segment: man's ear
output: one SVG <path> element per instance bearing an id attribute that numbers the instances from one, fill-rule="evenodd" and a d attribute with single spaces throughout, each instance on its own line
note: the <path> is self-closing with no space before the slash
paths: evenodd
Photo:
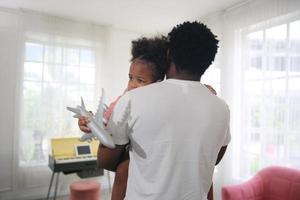
<path id="1" fill-rule="evenodd" d="M 167 78 L 172 77 L 177 74 L 177 70 L 175 65 L 172 61 L 169 65 L 169 66 L 166 73 Z"/>
<path id="2" fill-rule="evenodd" d="M 167 70 L 169 68 L 172 61 L 171 54 L 170 56 L 170 51 L 171 50 L 167 49 L 166 56 L 166 60 Z"/>

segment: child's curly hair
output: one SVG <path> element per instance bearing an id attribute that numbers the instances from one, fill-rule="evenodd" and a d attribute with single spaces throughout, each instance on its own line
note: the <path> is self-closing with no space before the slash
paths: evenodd
<path id="1" fill-rule="evenodd" d="M 132 47 L 131 51 L 132 57 L 131 59 L 132 63 L 135 59 L 139 59 L 148 63 L 153 69 L 154 80 L 163 80 L 166 73 L 168 63 L 167 62 L 167 51 L 168 47 L 166 37 L 162 36 L 161 37 L 147 38 L 143 37 L 136 40 L 132 41 Z"/>
<path id="2" fill-rule="evenodd" d="M 170 59 L 173 61 L 176 66 L 177 70 L 183 70 L 192 73 L 194 73 L 201 76 L 214 60 L 218 49 L 218 41 L 215 36 L 207 26 L 199 22 L 185 22 L 174 27 L 170 33 L 168 34 Z"/>

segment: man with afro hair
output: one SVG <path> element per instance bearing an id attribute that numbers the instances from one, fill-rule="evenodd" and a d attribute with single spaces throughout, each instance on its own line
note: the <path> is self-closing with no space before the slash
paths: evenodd
<path id="1" fill-rule="evenodd" d="M 214 60 L 218 47 L 218 41 L 213 33 L 203 24 L 199 22 L 186 22 L 175 27 L 168 35 L 169 46 L 168 51 L 168 66 L 166 74 L 167 80 L 151 84 L 128 92 L 122 96 L 115 107 L 111 118 L 106 128 L 111 134 L 117 146 L 113 149 L 107 149 L 108 158 L 99 157 L 99 165 L 105 168 L 112 168 L 117 166 L 127 143 L 131 144 L 129 171 L 125 200 L 206 200 L 211 185 L 215 165 L 221 158 L 230 140 L 229 123 L 229 109 L 226 103 L 217 96 L 212 94 L 207 87 L 201 83 L 201 76 Z"/>

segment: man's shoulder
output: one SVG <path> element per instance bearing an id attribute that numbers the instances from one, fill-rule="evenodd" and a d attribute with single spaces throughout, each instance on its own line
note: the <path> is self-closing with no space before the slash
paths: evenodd
<path id="1" fill-rule="evenodd" d="M 212 109 L 216 112 L 221 113 L 225 117 L 229 117 L 230 115 L 230 110 L 229 106 L 224 99 L 221 98 L 217 96 L 215 96 L 213 104 L 211 108 Z"/>
<path id="2" fill-rule="evenodd" d="M 226 108 L 227 109 L 229 109 L 229 107 L 226 101 L 222 98 L 218 96 L 214 96 L 216 97 L 216 102 L 217 100 L 218 104 Z"/>
<path id="3" fill-rule="evenodd" d="M 145 94 L 153 92 L 151 91 L 155 92 L 161 88 L 162 88 L 164 84 L 165 86 L 164 82 L 156 82 L 145 86 L 137 88 L 128 92 L 129 96 L 133 96 L 143 94 L 143 93 Z"/>

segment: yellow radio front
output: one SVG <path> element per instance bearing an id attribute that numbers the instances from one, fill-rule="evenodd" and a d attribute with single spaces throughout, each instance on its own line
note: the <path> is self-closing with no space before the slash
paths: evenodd
<path id="1" fill-rule="evenodd" d="M 70 137 L 66 138 L 52 138 L 51 141 L 51 145 L 52 151 L 51 151 L 53 159 L 60 158 L 76 157 L 78 153 L 77 151 L 76 153 L 76 147 L 81 146 L 87 145 L 90 146 L 90 153 L 92 156 L 96 156 L 99 144 L 99 142 L 98 140 L 94 140 L 90 142 L 83 142 L 79 140 L 79 137 Z"/>

